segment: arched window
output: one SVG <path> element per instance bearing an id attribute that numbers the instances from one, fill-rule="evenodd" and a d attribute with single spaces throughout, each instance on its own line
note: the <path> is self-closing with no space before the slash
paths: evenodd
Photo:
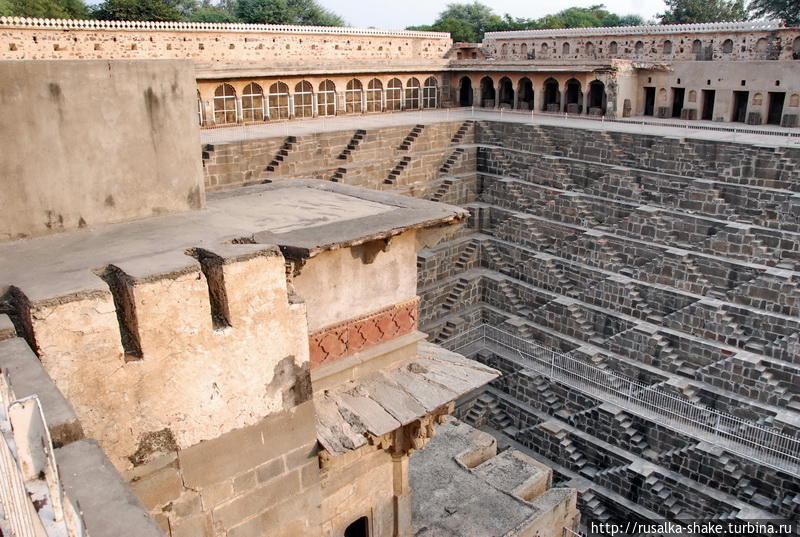
<path id="1" fill-rule="evenodd" d="M 290 115 L 289 104 L 289 89 L 287 84 L 283 82 L 275 82 L 269 87 L 268 104 L 268 115 L 271 120 L 284 119 L 288 119 Z"/>
<path id="2" fill-rule="evenodd" d="M 415 78 L 411 78 L 407 81 L 405 93 L 405 109 L 418 109 L 420 106 L 420 82 Z"/>
<path id="3" fill-rule="evenodd" d="M 562 46 L 562 55 L 565 56 L 570 54 L 570 44 L 565 42 Z"/>
<path id="4" fill-rule="evenodd" d="M 586 56 L 590 57 L 594 55 L 595 53 L 595 47 L 593 43 L 589 41 L 585 45 L 585 52 Z"/>
<path id="5" fill-rule="evenodd" d="M 765 53 L 767 50 L 768 41 L 764 38 L 759 38 L 756 44 L 756 52 L 761 53 Z"/>
<path id="6" fill-rule="evenodd" d="M 362 104 L 363 88 L 362 84 L 359 80 L 354 78 L 347 83 L 345 94 L 345 107 L 346 113 L 362 113 L 363 109 Z"/>
<path id="7" fill-rule="evenodd" d="M 198 108 L 199 124 L 202 126 L 204 122 L 204 109 L 202 99 L 199 90 L 197 90 L 197 104 Z"/>
<path id="8" fill-rule="evenodd" d="M 383 91 L 383 85 L 381 81 L 376 78 L 374 78 L 369 81 L 366 93 L 366 112 L 378 112 L 382 111 Z"/>
<path id="9" fill-rule="evenodd" d="M 318 99 L 318 116 L 335 116 L 336 112 L 336 88 L 334 83 L 330 80 L 325 80 L 319 84 Z"/>
<path id="10" fill-rule="evenodd" d="M 294 113 L 295 117 L 304 118 L 308 118 L 313 116 L 313 87 L 310 82 L 304 80 L 296 84 L 294 91 Z"/>
<path id="11" fill-rule="evenodd" d="M 258 83 L 249 83 L 244 89 L 242 95 L 242 119 L 245 121 L 264 121 L 264 106 L 263 89 Z"/>
<path id="12" fill-rule="evenodd" d="M 800 106 L 800 94 L 795 93 L 790 96 L 789 101 L 789 107 L 796 107 Z"/>
<path id="13" fill-rule="evenodd" d="M 541 53 L 543 57 L 546 57 L 549 51 L 549 47 L 547 43 L 542 43 L 541 48 L 540 46 Z"/>
<path id="14" fill-rule="evenodd" d="M 503 43 L 501 47 L 501 55 L 502 57 L 506 57 L 508 53 L 508 45 L 507 43 Z"/>
<path id="15" fill-rule="evenodd" d="M 697 102 L 697 94 L 695 90 L 690 90 L 688 94 L 688 102 L 693 103 Z"/>
<path id="16" fill-rule="evenodd" d="M 369 528 L 369 522 L 367 517 L 362 517 L 352 523 L 345 529 L 344 533 L 344 537 L 369 537 L 370 533 Z"/>
<path id="17" fill-rule="evenodd" d="M 722 47 L 722 52 L 725 54 L 729 54 L 733 52 L 733 42 L 731 39 L 727 39 L 723 42 Z"/>
<path id="18" fill-rule="evenodd" d="M 792 49 L 793 53 L 793 59 L 798 60 L 800 60 L 800 37 L 798 37 L 794 40 Z"/>
<path id="19" fill-rule="evenodd" d="M 634 48 L 635 54 L 638 56 L 642 55 L 644 51 L 644 43 L 641 41 L 636 41 Z"/>
<path id="20" fill-rule="evenodd" d="M 401 81 L 396 78 L 392 78 L 387 85 L 386 98 L 386 111 L 398 111 L 402 109 L 402 100 L 403 90 Z"/>
<path id="21" fill-rule="evenodd" d="M 593 115 L 605 115 L 607 102 L 604 83 L 598 80 L 594 80 L 589 85 L 589 100 L 588 105 L 589 109 L 588 112 Z"/>
<path id="22" fill-rule="evenodd" d="M 692 44 L 692 54 L 700 54 L 702 50 L 702 42 L 699 40 L 694 40 Z"/>
<path id="23" fill-rule="evenodd" d="M 673 45 L 671 41 L 669 40 L 665 40 L 663 44 L 663 48 L 662 51 L 664 56 L 671 56 L 673 52 Z"/>
<path id="24" fill-rule="evenodd" d="M 435 108 L 437 107 L 438 99 L 438 84 L 435 77 L 428 77 L 425 81 L 422 91 L 422 107 L 426 109 Z"/>
<path id="25" fill-rule="evenodd" d="M 526 43 L 522 43 L 520 49 L 520 55 L 524 58 L 528 57 L 527 56 L 528 50 L 528 46 Z"/>
<path id="26" fill-rule="evenodd" d="M 234 123 L 237 121 L 236 106 L 236 93 L 234 88 L 228 84 L 222 84 L 216 88 L 213 102 L 214 114 L 214 123 L 219 124 Z"/>
<path id="27" fill-rule="evenodd" d="M 609 50 L 609 55 L 614 56 L 618 55 L 618 46 L 617 42 L 613 41 L 612 40 L 609 44 L 608 52 Z"/>

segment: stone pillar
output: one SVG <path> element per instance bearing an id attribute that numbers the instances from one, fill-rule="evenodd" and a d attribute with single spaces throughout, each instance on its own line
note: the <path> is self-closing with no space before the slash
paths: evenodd
<path id="1" fill-rule="evenodd" d="M 241 96 L 237 96 L 235 101 L 236 105 L 236 115 L 237 123 L 242 123 L 243 121 L 243 105 Z"/>
<path id="2" fill-rule="evenodd" d="M 473 106 L 478 107 L 481 105 L 480 99 L 481 95 L 480 87 L 473 87 Z"/>
<path id="3" fill-rule="evenodd" d="M 588 111 L 589 99 L 590 91 L 590 87 L 586 87 L 586 91 L 583 92 L 582 107 L 582 113 L 584 114 L 588 114 L 589 110 Z"/>
<path id="4" fill-rule="evenodd" d="M 564 113 L 566 109 L 566 88 L 564 85 L 563 89 L 560 89 L 560 102 L 559 104 L 561 113 Z"/>
<path id="5" fill-rule="evenodd" d="M 203 111 L 203 125 L 214 125 L 214 112 L 211 100 L 206 100 L 202 101 Z"/>
<path id="6" fill-rule="evenodd" d="M 396 454 L 392 456 L 393 466 L 394 508 L 395 531 L 394 535 L 398 537 L 411 537 L 413 534 L 412 521 L 412 504 L 411 491 L 409 486 L 408 469 L 409 457 L 404 454 Z"/>
<path id="7" fill-rule="evenodd" d="M 512 106 L 515 111 L 519 108 L 519 94 L 520 92 L 519 83 L 514 91 L 513 103 Z"/>
<path id="8" fill-rule="evenodd" d="M 335 115 L 339 115 L 346 114 L 346 103 L 345 96 L 344 92 L 335 92 L 336 104 L 336 111 Z"/>

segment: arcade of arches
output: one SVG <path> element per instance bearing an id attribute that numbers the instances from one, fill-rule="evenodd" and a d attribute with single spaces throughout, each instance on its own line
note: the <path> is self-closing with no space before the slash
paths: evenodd
<path id="1" fill-rule="evenodd" d="M 575 77 L 568 78 L 524 76 L 520 77 L 504 76 L 488 76 L 478 77 L 465 75 L 454 79 L 454 95 L 457 99 L 458 106 L 477 106 L 487 108 L 499 108 L 577 114 L 605 115 L 608 101 L 606 83 L 592 75 L 580 80 Z"/>

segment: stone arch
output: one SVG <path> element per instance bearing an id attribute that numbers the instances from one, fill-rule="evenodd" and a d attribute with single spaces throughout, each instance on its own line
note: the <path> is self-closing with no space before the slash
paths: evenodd
<path id="1" fill-rule="evenodd" d="M 507 43 L 503 43 L 501 46 L 501 52 L 500 50 L 501 57 L 506 57 L 508 54 L 508 45 Z"/>
<path id="2" fill-rule="evenodd" d="M 359 79 L 353 78 L 348 81 L 345 90 L 345 112 L 349 114 L 352 113 L 363 113 L 363 84 Z"/>
<path id="3" fill-rule="evenodd" d="M 667 92 L 665 88 L 660 88 L 658 91 L 658 102 L 661 103 L 666 103 L 667 99 Z"/>
<path id="4" fill-rule="evenodd" d="M 570 44 L 569 42 L 565 42 L 562 46 L 562 56 L 566 56 L 570 54 Z"/>
<path id="5" fill-rule="evenodd" d="M 407 81 L 405 89 L 405 109 L 419 109 L 420 105 L 420 83 L 418 79 L 413 77 Z"/>
<path id="6" fill-rule="evenodd" d="M 524 58 L 526 58 L 528 53 L 528 47 L 527 43 L 522 43 L 520 47 L 520 55 Z"/>
<path id="7" fill-rule="evenodd" d="M 243 121 L 262 121 L 265 119 L 264 106 L 264 99 L 263 90 L 261 86 L 255 82 L 251 82 L 245 86 L 242 92 L 242 112 L 241 114 Z"/>
<path id="8" fill-rule="evenodd" d="M 763 95 L 760 93 L 755 93 L 752 100 L 752 104 L 755 106 L 759 106 L 763 104 Z"/>
<path id="9" fill-rule="evenodd" d="M 398 111 L 402 109 L 403 93 L 403 88 L 402 83 L 399 78 L 393 78 L 387 83 L 386 96 L 386 111 Z"/>
<path id="10" fill-rule="evenodd" d="M 567 113 L 581 113 L 583 108 L 582 103 L 582 99 L 583 95 L 580 81 L 574 78 L 570 78 L 565 84 L 565 102 Z"/>
<path id="11" fill-rule="evenodd" d="M 798 60 L 800 60 L 800 36 L 799 36 L 794 39 L 792 48 L 793 54 L 793 59 Z"/>
<path id="12" fill-rule="evenodd" d="M 546 43 L 542 43 L 540 48 L 540 52 L 543 57 L 547 57 L 549 53 L 549 45 Z"/>
<path id="13" fill-rule="evenodd" d="M 559 84 L 557 80 L 551 77 L 543 82 L 543 92 L 544 98 L 542 102 L 542 110 L 556 112 L 560 111 L 560 106 L 561 98 L 559 88 Z"/>
<path id="14" fill-rule="evenodd" d="M 693 103 L 697 102 L 697 92 L 694 90 L 690 90 L 688 94 L 688 102 Z"/>
<path id="15" fill-rule="evenodd" d="M 534 104 L 534 90 L 532 81 L 527 76 L 520 79 L 518 86 L 518 108 L 529 110 L 533 110 Z"/>
<path id="16" fill-rule="evenodd" d="M 673 44 L 671 40 L 665 40 L 663 44 L 662 51 L 663 55 L 666 56 L 671 56 L 673 53 Z"/>
<path id="17" fill-rule="evenodd" d="M 594 56 L 595 52 L 595 45 L 590 41 L 588 41 L 585 45 L 585 56 L 590 57 Z"/>
<path id="18" fill-rule="evenodd" d="M 514 91 L 512 81 L 507 77 L 502 77 L 499 82 L 498 100 L 500 108 L 505 106 L 513 109 L 514 99 Z"/>
<path id="19" fill-rule="evenodd" d="M 383 84 L 378 78 L 373 78 L 368 83 L 366 91 L 366 96 L 365 100 L 367 112 L 380 112 L 383 108 Z"/>
<path id="20" fill-rule="evenodd" d="M 788 104 L 789 107 L 796 107 L 800 106 L 800 94 L 794 93 L 789 97 Z"/>
<path id="21" fill-rule="evenodd" d="M 336 115 L 336 85 L 330 80 L 324 80 L 319 86 L 317 98 L 318 102 L 318 116 L 332 116 Z"/>
<path id="22" fill-rule="evenodd" d="M 295 85 L 293 97 L 294 103 L 294 116 L 301 118 L 313 117 L 313 86 L 309 81 L 303 80 Z"/>
<path id="23" fill-rule="evenodd" d="M 289 89 L 287 84 L 281 81 L 277 81 L 270 85 L 268 95 L 268 115 L 270 119 L 288 119 L 290 115 L 289 104 Z"/>
<path id="24" fill-rule="evenodd" d="M 472 83 L 471 79 L 467 76 L 463 76 L 459 81 L 459 105 L 464 107 L 473 105 L 473 96 L 474 98 Z"/>
<path id="25" fill-rule="evenodd" d="M 426 109 L 437 108 L 438 104 L 438 82 L 436 78 L 430 75 L 424 82 L 422 90 L 422 108 Z"/>
<path id="26" fill-rule="evenodd" d="M 614 56 L 618 54 L 618 45 L 616 41 L 611 41 L 608 48 L 608 52 L 610 56 Z"/>
<path id="27" fill-rule="evenodd" d="M 729 54 L 733 52 L 733 48 L 734 44 L 732 39 L 725 39 L 722 44 L 722 45 L 721 49 L 723 54 Z"/>
<path id="28" fill-rule="evenodd" d="M 644 52 L 644 45 L 643 41 L 639 40 L 638 42 L 637 40 L 634 46 L 634 51 L 636 56 L 641 56 Z"/>
<path id="29" fill-rule="evenodd" d="M 605 89 L 605 84 L 599 80 L 590 81 L 589 87 L 588 112 L 593 115 L 605 115 L 607 106 L 607 95 Z"/>
<path id="30" fill-rule="evenodd" d="M 235 123 L 237 120 L 237 97 L 236 92 L 232 85 L 225 83 L 220 85 L 215 89 L 213 101 L 213 115 L 215 124 Z"/>
<path id="31" fill-rule="evenodd" d="M 496 97 L 494 83 L 490 76 L 486 76 L 481 79 L 480 84 L 481 95 L 480 106 L 485 107 L 494 108 L 496 101 Z"/>

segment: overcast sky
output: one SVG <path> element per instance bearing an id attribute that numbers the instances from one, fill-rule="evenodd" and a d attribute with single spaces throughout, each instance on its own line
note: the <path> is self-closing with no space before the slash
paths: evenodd
<path id="1" fill-rule="evenodd" d="M 332 0 L 318 0 L 320 4 L 340 15 L 352 26 L 361 27 L 374 27 L 384 29 L 401 29 L 411 25 L 430 24 L 451 0 Z M 610 11 L 621 15 L 638 14 L 648 20 L 658 13 L 664 11 L 664 4 L 662 0 L 580 0 L 569 0 L 565 2 L 548 2 L 540 0 L 483 0 L 483 3 L 491 6 L 498 15 L 508 13 L 515 17 L 536 18 L 573 6 L 586 7 L 603 2 Z"/>

